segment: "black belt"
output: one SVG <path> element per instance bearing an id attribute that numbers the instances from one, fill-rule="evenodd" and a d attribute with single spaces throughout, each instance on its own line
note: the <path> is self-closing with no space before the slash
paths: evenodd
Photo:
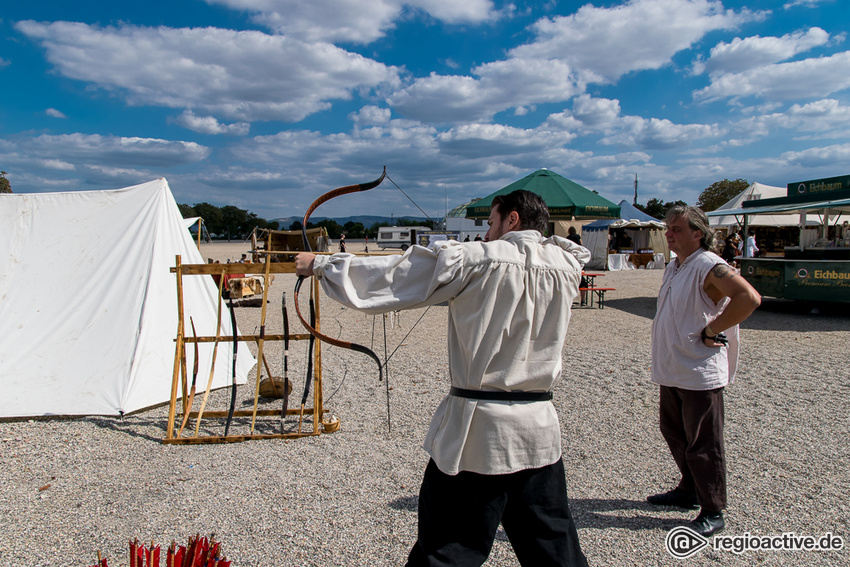
<path id="1" fill-rule="evenodd" d="M 553 399 L 553 391 L 541 392 L 509 391 L 485 391 L 464 389 L 455 387 L 451 387 L 450 394 L 457 397 L 479 400 L 490 401 L 548 401 Z"/>

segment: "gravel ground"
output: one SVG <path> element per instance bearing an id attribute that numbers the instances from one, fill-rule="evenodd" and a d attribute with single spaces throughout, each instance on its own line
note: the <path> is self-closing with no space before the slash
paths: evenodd
<path id="1" fill-rule="evenodd" d="M 300 439 L 189 446 L 163 445 L 168 411 L 167 404 L 122 418 L 94 417 L 0 421 L 0 566 L 88 566 L 100 549 L 112 567 L 128 565 L 127 540 L 185 543 L 190 535 L 215 533 L 235 566 L 401 566 L 415 537 L 417 492 L 427 458 L 421 446 L 432 413 L 448 387 L 444 333 L 447 309 L 442 305 L 423 310 L 375 320 L 325 300 L 321 303 L 323 331 L 384 351 L 383 326 L 387 326 L 388 353 L 398 349 L 388 364 L 392 429 L 388 432 L 386 394 L 372 361 L 362 355 L 329 346 L 323 347 L 324 405 L 342 420 L 339 432 Z M 555 404 L 561 418 L 569 492 L 582 546 L 591 565 L 848 565 L 848 551 L 755 551 L 739 554 L 706 548 L 687 560 L 674 560 L 664 549 L 666 531 L 691 519 L 692 513 L 647 506 L 645 496 L 674 486 L 678 475 L 657 427 L 657 389 L 649 381 L 651 320 L 662 271 L 607 272 L 599 281 L 618 290 L 608 294 L 605 309 L 574 309 L 564 356 L 565 378 L 556 389 Z M 729 466 L 729 503 L 726 536 L 836 533 L 847 541 L 850 512 L 848 471 L 848 309 L 844 306 L 815 306 L 769 299 L 743 326 L 743 354 L 738 379 L 727 391 L 727 447 Z M 283 275 L 271 285 L 267 333 L 281 332 L 281 292 L 290 300 L 295 276 Z M 500 531 L 487 566 L 517 565 L 509 543 Z M 290 369 L 299 399 L 303 386 L 305 344 L 293 344 Z M 215 244 L 202 247 L 205 256 L 224 261 L 246 251 L 246 244 Z M 260 308 L 240 307 L 236 313 L 243 333 L 259 326 Z M 265 352 L 276 376 L 282 366 L 282 343 L 266 343 Z M 226 409 L 230 393 L 225 389 L 212 394 L 209 409 Z M 253 380 L 237 389 L 241 406 L 253 404 Z M 275 433 L 276 420 L 258 420 L 258 432 Z M 204 421 L 202 432 L 221 434 L 220 420 Z M 235 421 L 231 432 L 247 434 L 250 424 Z"/>

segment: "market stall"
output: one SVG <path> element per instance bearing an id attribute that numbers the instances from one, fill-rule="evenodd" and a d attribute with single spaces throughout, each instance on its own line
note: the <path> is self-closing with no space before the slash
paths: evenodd
<path id="1" fill-rule="evenodd" d="M 850 302 L 850 222 L 850 175 L 838 177 L 788 183 L 786 197 L 745 201 L 739 209 L 712 211 L 707 216 L 734 215 L 743 218 L 743 229 L 746 234 L 751 217 L 761 215 L 797 214 L 800 237 L 796 244 L 784 247 L 782 257 L 739 258 L 742 275 L 764 296 L 801 300 Z M 811 240 L 811 229 L 807 229 L 809 215 L 816 215 L 820 228 Z"/>
<path id="2" fill-rule="evenodd" d="M 664 235 L 665 225 L 661 221 L 649 216 L 624 200 L 619 203 L 620 211 L 620 219 L 601 219 L 582 226 L 582 243 L 591 251 L 592 259 L 587 265 L 587 269 L 599 269 L 616 270 L 644 268 L 663 268 L 670 259 L 669 251 Z"/>
<path id="3" fill-rule="evenodd" d="M 802 242 L 809 244 L 817 240 L 819 221 L 811 217 L 806 218 L 806 229 L 801 233 L 799 229 L 799 215 L 794 213 L 778 214 L 764 213 L 748 217 L 748 228 L 754 232 L 759 248 L 768 256 L 782 256 L 784 247 Z M 716 216 L 710 216 L 710 226 L 720 230 L 724 237 L 730 233 L 739 231 L 744 222 L 741 215 L 728 214 L 727 212 L 743 208 L 745 202 L 755 201 L 760 202 L 787 196 L 787 189 L 754 182 L 746 189 L 713 211 Z M 716 215 L 720 211 L 724 211 L 724 215 Z"/>

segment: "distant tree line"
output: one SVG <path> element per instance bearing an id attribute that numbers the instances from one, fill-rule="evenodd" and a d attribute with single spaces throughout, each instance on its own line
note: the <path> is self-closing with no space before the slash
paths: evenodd
<path id="1" fill-rule="evenodd" d="M 12 193 L 10 181 L 6 178 L 7 172 L 3 171 L 0 171 L 0 193 Z"/>
<path id="2" fill-rule="evenodd" d="M 328 231 L 328 236 L 332 239 L 338 239 L 340 235 L 345 234 L 347 238 L 358 239 L 362 239 L 367 237 L 371 239 L 376 239 L 380 227 L 389 226 L 393 226 L 388 222 L 384 222 L 374 223 L 368 228 L 360 222 L 349 221 L 342 225 L 332 219 L 325 219 L 315 223 L 309 222 L 307 228 L 323 227 Z M 403 219 L 396 219 L 394 226 L 425 226 L 434 229 L 434 221 L 430 220 L 423 221 L 419 220 Z M 302 224 L 300 221 L 295 221 L 286 229 L 291 230 L 301 230 Z"/>
<path id="3" fill-rule="evenodd" d="M 186 204 L 178 204 L 181 213 L 184 218 L 197 217 L 202 217 L 207 230 L 212 237 L 242 240 L 249 237 L 254 228 L 277 229 L 278 223 L 268 221 L 246 210 L 230 205 L 219 207 L 203 202 L 190 206 Z"/>
<path id="4" fill-rule="evenodd" d="M 666 202 L 660 199 L 654 198 L 648 200 L 647 205 L 635 204 L 634 207 L 659 220 L 663 220 L 669 210 L 678 205 L 687 205 L 686 202 L 679 200 Z"/>
<path id="5" fill-rule="evenodd" d="M 747 180 L 739 178 L 733 181 L 726 179 L 714 183 L 705 189 L 698 198 L 696 205 L 706 212 L 715 210 L 748 188 L 750 184 Z"/>
<path id="6" fill-rule="evenodd" d="M 733 181 L 726 179 L 714 183 L 702 191 L 695 205 L 707 213 L 715 210 L 748 188 L 750 184 L 747 180 L 739 178 Z M 635 207 L 647 214 L 663 221 L 669 209 L 679 205 L 687 205 L 687 203 L 681 200 L 666 202 L 660 199 L 653 198 L 648 201 L 646 205 L 636 204 Z"/>
<path id="7" fill-rule="evenodd" d="M 202 217 L 207 230 L 213 238 L 244 239 L 249 237 L 254 228 L 277 230 L 301 230 L 302 223 L 296 220 L 287 227 L 281 227 L 277 221 L 268 221 L 246 210 L 231 205 L 220 207 L 204 202 L 192 205 L 178 204 L 181 213 L 184 218 Z M 331 218 L 315 222 L 308 222 L 307 228 L 325 227 L 330 238 L 337 239 L 344 233 L 347 238 L 358 239 L 367 237 L 376 239 L 380 226 L 391 226 L 388 222 L 375 223 L 367 228 L 362 223 L 350 221 L 342 225 Z M 405 219 L 397 219 L 396 226 L 427 226 L 434 229 L 434 222 L 430 220 L 424 221 Z"/>

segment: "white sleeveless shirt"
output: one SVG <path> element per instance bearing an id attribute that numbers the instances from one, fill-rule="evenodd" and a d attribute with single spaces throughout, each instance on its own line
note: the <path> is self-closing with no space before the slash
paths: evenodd
<path id="1" fill-rule="evenodd" d="M 701 248 L 680 263 L 681 257 L 667 265 L 657 301 L 657 312 L 652 325 L 652 356 L 651 375 L 653 383 L 690 390 L 709 390 L 725 386 L 733 380 L 736 371 L 739 349 L 739 330 L 737 325 L 724 331 L 729 340 L 728 346 L 720 348 L 706 346 L 701 339 L 701 330 L 723 311 L 730 298 L 725 297 L 716 306 L 703 287 L 707 275 L 714 266 L 727 263 L 715 254 Z"/>

